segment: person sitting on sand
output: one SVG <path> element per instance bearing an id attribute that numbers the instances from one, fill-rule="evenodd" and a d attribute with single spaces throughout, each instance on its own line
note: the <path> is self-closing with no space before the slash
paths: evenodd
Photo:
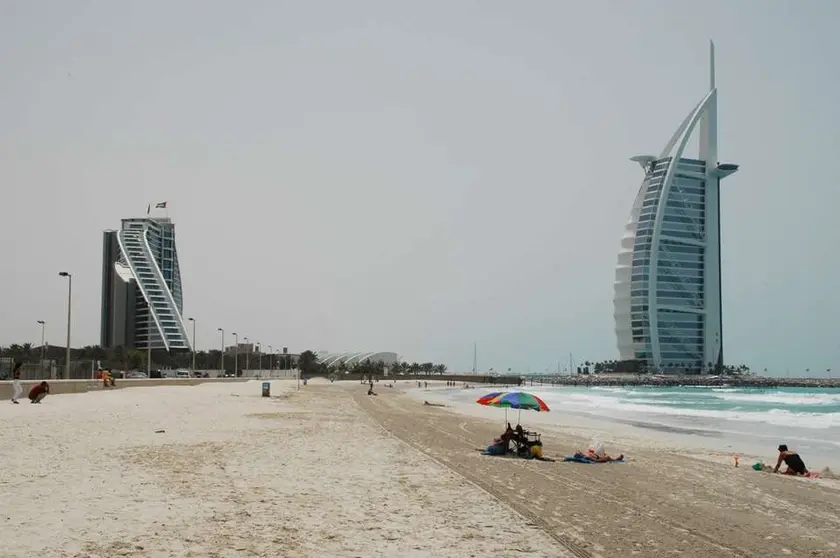
<path id="1" fill-rule="evenodd" d="M 45 381 L 42 381 L 41 383 L 34 386 L 30 391 L 28 396 L 32 404 L 40 403 L 47 394 L 49 394 L 50 388 L 49 384 Z"/>
<path id="2" fill-rule="evenodd" d="M 508 422 L 506 429 L 503 433 L 499 438 L 505 448 L 505 452 L 509 451 L 510 443 L 512 440 L 516 439 L 517 435 L 513 428 L 511 426 Z"/>
<path id="3" fill-rule="evenodd" d="M 778 472 L 783 461 L 788 466 L 784 474 L 789 475 L 808 475 L 809 473 L 802 459 L 796 451 L 789 450 L 787 445 L 783 444 L 778 446 L 779 455 L 776 466 L 773 470 L 774 474 Z"/>

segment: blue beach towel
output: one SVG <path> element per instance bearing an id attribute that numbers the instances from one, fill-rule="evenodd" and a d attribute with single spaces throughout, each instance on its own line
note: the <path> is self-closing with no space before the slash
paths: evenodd
<path id="1" fill-rule="evenodd" d="M 600 464 L 599 462 L 593 461 L 587 458 L 583 457 L 578 457 L 572 456 L 570 457 L 565 457 L 563 462 L 574 462 L 588 464 Z M 621 463 L 625 463 L 624 459 L 616 461 L 606 462 L 607 463 L 615 463 L 619 464 Z"/>
<path id="2" fill-rule="evenodd" d="M 504 447 L 492 445 L 482 452 L 482 455 L 501 456 L 506 454 Z"/>

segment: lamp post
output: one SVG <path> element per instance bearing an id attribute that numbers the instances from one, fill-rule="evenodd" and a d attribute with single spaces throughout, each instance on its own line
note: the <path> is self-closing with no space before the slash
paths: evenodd
<path id="1" fill-rule="evenodd" d="M 224 349 L 225 351 L 224 342 L 224 328 L 216 328 L 221 334 L 221 342 L 220 365 L 220 369 L 223 377 L 225 372 L 224 365 Z"/>
<path id="2" fill-rule="evenodd" d="M 238 334 L 234 332 L 232 335 L 234 336 L 235 340 L 235 362 L 234 377 L 239 377 L 238 370 L 238 353 L 239 345 Z"/>
<path id="3" fill-rule="evenodd" d="M 193 332 L 192 339 L 192 369 L 194 373 L 196 369 L 196 344 L 195 346 L 196 340 L 196 322 L 194 318 L 191 317 L 187 320 L 192 322 L 193 329 L 192 334 Z"/>
<path id="4" fill-rule="evenodd" d="M 246 363 L 245 372 L 247 372 L 250 368 L 250 352 L 251 354 L 250 346 L 250 342 L 248 337 L 243 338 L 246 344 Z"/>
<path id="5" fill-rule="evenodd" d="M 260 343 L 256 341 L 258 356 L 258 368 L 260 372 L 260 376 L 261 376 L 262 368 L 262 353 L 261 351 L 262 347 Z"/>
<path id="6" fill-rule="evenodd" d="M 68 293 L 67 316 L 67 335 L 66 358 L 65 380 L 70 378 L 71 343 L 71 312 L 72 304 L 71 306 L 72 298 L 72 273 L 61 271 L 58 276 L 67 277 L 68 281 Z"/>
<path id="7" fill-rule="evenodd" d="M 269 377 L 271 376 L 271 372 L 273 369 L 273 356 L 272 345 L 269 344 L 268 347 L 269 351 L 268 356 L 269 354 Z"/>
<path id="8" fill-rule="evenodd" d="M 41 377 L 43 380 L 44 374 L 44 367 L 45 337 L 45 324 L 46 322 L 42 320 L 38 320 L 37 323 L 41 325 L 41 343 L 40 368 Z"/>

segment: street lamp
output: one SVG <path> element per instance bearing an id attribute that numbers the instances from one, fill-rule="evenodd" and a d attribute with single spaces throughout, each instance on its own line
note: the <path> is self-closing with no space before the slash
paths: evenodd
<path id="1" fill-rule="evenodd" d="M 258 355 L 258 368 L 260 372 L 260 376 L 261 376 L 262 368 L 261 359 L 262 361 L 261 344 L 258 342 L 256 342 L 257 349 Z"/>
<path id="2" fill-rule="evenodd" d="M 196 322 L 194 318 L 190 317 L 187 321 L 191 321 L 193 326 L 192 345 L 192 369 L 194 373 L 196 369 L 196 331 L 195 327 Z"/>
<path id="3" fill-rule="evenodd" d="M 67 316 L 67 335 L 66 358 L 66 362 L 65 379 L 70 379 L 71 340 L 71 317 L 72 285 L 72 273 L 61 271 L 59 276 L 68 278 L 68 293 Z"/>
<path id="4" fill-rule="evenodd" d="M 235 340 L 235 362 L 234 377 L 239 377 L 238 372 L 238 355 L 239 343 L 238 334 L 234 332 L 232 335 L 234 336 Z"/>
<path id="5" fill-rule="evenodd" d="M 272 345 L 269 344 L 268 347 L 269 351 L 268 356 L 269 354 L 269 376 L 271 376 L 271 370 L 273 370 L 273 356 Z"/>
<path id="6" fill-rule="evenodd" d="M 246 361 L 245 374 L 250 368 L 250 349 L 249 338 L 245 337 L 243 338 L 246 344 Z"/>
<path id="7" fill-rule="evenodd" d="M 223 377 L 225 372 L 224 367 L 224 349 L 225 351 L 224 342 L 224 328 L 216 328 L 221 334 L 221 347 L 220 366 L 220 370 Z"/>
<path id="8" fill-rule="evenodd" d="M 45 340 L 45 321 L 41 320 L 37 320 L 37 323 L 41 325 L 41 345 L 40 368 L 41 378 L 44 379 L 44 361 L 45 343 L 44 338 Z"/>

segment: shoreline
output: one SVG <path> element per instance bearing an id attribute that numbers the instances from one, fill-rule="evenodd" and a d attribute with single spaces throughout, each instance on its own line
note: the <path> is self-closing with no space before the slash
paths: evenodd
<path id="1" fill-rule="evenodd" d="M 808 556 L 833 556 L 840 548 L 834 537 L 840 523 L 835 511 L 840 504 L 840 484 L 836 481 L 803 479 L 753 471 L 745 457 L 740 468 L 733 467 L 731 455 L 692 455 L 687 451 L 671 450 L 649 438 L 622 438 L 613 424 L 606 425 L 607 451 L 626 454 L 626 464 L 579 465 L 560 462 L 560 458 L 588 445 L 592 430 L 573 415 L 561 426 L 534 422 L 532 418 L 551 413 L 521 414 L 527 429 L 541 432 L 546 456 L 559 459 L 555 463 L 481 455 L 475 448 L 485 447 L 503 430 L 504 410 L 475 405 L 480 416 L 461 413 L 457 406 L 439 407 L 422 403 L 444 390 L 417 390 L 412 395 L 401 389 L 379 389 L 377 397 L 366 396 L 361 389 L 353 393 L 357 401 L 388 430 L 420 452 L 431 455 L 538 524 L 576 556 L 608 557 L 629 554 L 654 557 L 667 552 L 689 557 L 724 556 L 756 557 L 781 555 Z"/>
<path id="2" fill-rule="evenodd" d="M 728 429 L 693 419 L 689 422 L 674 423 L 656 415 L 638 416 L 613 416 L 554 405 L 550 413 L 538 413 L 523 411 L 521 415 L 523 424 L 581 438 L 587 443 L 594 437 L 612 447 L 618 446 L 678 453 L 704 459 L 716 454 L 716 461 L 732 466 L 734 456 L 738 455 L 745 462 L 750 461 L 749 465 L 758 461 L 775 463 L 777 444 L 783 442 L 801 450 L 808 465 L 818 472 L 828 467 L 833 474 L 840 474 L 840 451 L 828 450 L 815 453 L 807 448 L 824 432 L 816 430 L 807 438 L 788 437 L 780 426 L 765 425 L 764 433 L 733 429 L 745 424 L 735 423 Z M 490 390 L 493 386 L 475 386 L 469 389 L 430 383 L 430 390 L 416 389 L 409 385 L 401 386 L 407 396 L 420 402 L 428 399 L 431 403 L 444 404 L 448 411 L 459 416 L 483 419 L 504 424 L 504 410 L 476 405 L 473 400 L 484 390 Z M 508 417 L 512 422 L 518 416 L 515 411 L 509 411 Z"/>
<path id="3" fill-rule="evenodd" d="M 730 456 L 692 455 L 671 450 L 650 438 L 624 436 L 616 424 L 604 424 L 602 433 L 574 414 L 523 412 L 523 425 L 541 432 L 548 462 L 481 455 L 481 449 L 502 431 L 503 410 L 474 405 L 486 415 L 473 416 L 422 402 L 447 393 L 442 382 L 430 382 L 432 389 L 411 391 L 412 381 L 376 386 L 377 397 L 368 396 L 366 385 L 314 379 L 298 391 L 294 381 L 272 380 L 272 397 L 261 397 L 261 381 L 154 387 L 82 393 L 47 398 L 42 405 L 0 406 L 0 461 L 0 497 L 5 505 L 0 528 L 23 535 L 4 538 L 4 556 L 162 558 L 184 556 L 392 557 L 533 556 L 537 558 L 607 558 L 629 554 L 643 558 L 672 553 L 688 558 L 715 556 L 835 556 L 840 547 L 835 535 L 840 528 L 840 483 L 787 477 L 732 467 Z M 594 432 L 607 444 L 608 451 L 628 454 L 625 464 L 586 465 L 562 462 L 561 457 L 585 446 Z M 563 425 L 543 425 L 530 419 L 549 414 L 564 418 Z"/>
<path id="4" fill-rule="evenodd" d="M 756 376 L 709 376 L 699 375 L 675 376 L 667 375 L 663 376 L 592 374 L 589 375 L 561 376 L 535 376 L 523 377 L 523 385 L 540 385 L 578 387 L 705 387 L 715 388 L 722 387 L 758 389 L 792 388 L 840 389 L 840 379 L 800 378 L 772 378 Z"/>

